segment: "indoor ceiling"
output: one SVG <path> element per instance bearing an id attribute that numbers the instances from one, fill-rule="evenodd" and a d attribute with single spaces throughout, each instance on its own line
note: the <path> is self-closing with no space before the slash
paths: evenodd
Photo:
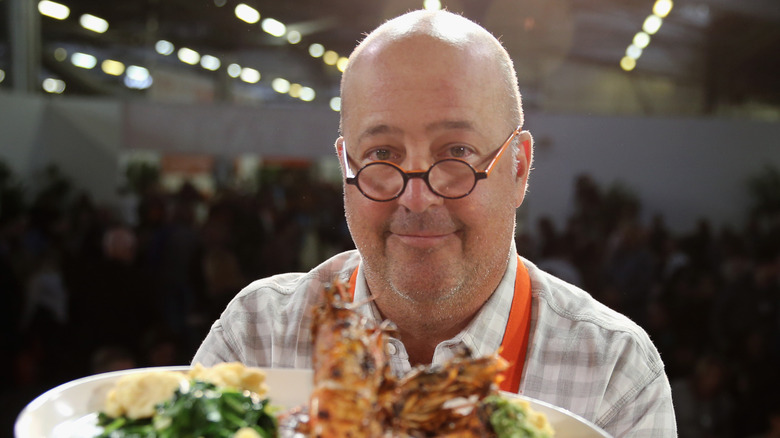
<path id="1" fill-rule="evenodd" d="M 768 115 L 775 120 L 780 119 L 780 9 L 779 0 L 678 0 L 629 73 L 618 64 L 653 8 L 654 0 L 441 0 L 442 6 L 479 22 L 502 39 L 515 60 L 527 104 L 549 111 L 575 111 L 729 115 L 725 108 L 749 108 L 740 115 Z M 339 69 L 309 55 L 309 46 L 315 42 L 346 57 L 360 37 L 388 18 L 423 6 L 423 0 L 155 0 L 133 1 L 57 0 L 70 8 L 70 18 L 59 20 L 40 16 L 43 75 L 53 75 L 67 81 L 69 94 L 108 95 L 144 94 L 159 98 L 202 92 L 203 83 L 209 91 L 194 100 L 229 100 L 304 104 L 271 90 L 272 79 L 281 77 L 317 90 L 317 100 L 305 104 L 325 104 L 338 93 Z M 91 54 L 99 60 L 112 59 L 149 68 L 158 90 L 128 90 L 118 78 L 107 76 L 97 69 L 77 69 L 54 51 L 71 53 L 78 51 Z M 258 10 L 262 19 L 271 17 L 285 24 L 287 32 L 298 31 L 302 40 L 296 45 L 262 31 L 260 22 L 252 25 L 238 19 L 234 10 L 242 2 Z M 176 48 L 185 47 L 220 58 L 222 66 L 214 72 L 180 62 L 174 53 L 165 57 L 154 50 L 156 41 L 167 40 Z M 230 78 L 224 72 L 231 62 L 259 70 L 262 80 L 252 85 Z M 101 35 L 79 27 L 78 19 L 84 12 L 106 19 L 111 27 Z M 637 105 L 618 104 L 628 92 L 643 97 Z M 600 110 L 589 103 L 597 92 L 603 97 Z M 670 105 L 653 105 L 659 95 L 666 95 Z M 10 63 L 7 44 L 0 62 Z M 180 87 L 172 81 L 180 77 L 190 85 Z M 154 76 L 164 71 L 165 81 Z M 0 0 L 7 5 L 18 0 Z M 6 18 L 4 34 L 9 35 Z M 162 90 L 164 82 L 171 91 Z"/>

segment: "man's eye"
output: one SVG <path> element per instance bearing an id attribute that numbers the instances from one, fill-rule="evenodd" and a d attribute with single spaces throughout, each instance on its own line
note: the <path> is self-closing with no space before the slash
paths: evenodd
<path id="1" fill-rule="evenodd" d="M 392 158 L 392 154 L 389 150 L 385 149 L 378 149 L 373 151 L 368 154 L 368 158 L 372 160 L 387 161 Z"/>
<path id="2" fill-rule="evenodd" d="M 471 151 L 468 147 L 461 145 L 457 145 L 449 148 L 449 155 L 454 158 L 467 158 L 471 155 Z"/>

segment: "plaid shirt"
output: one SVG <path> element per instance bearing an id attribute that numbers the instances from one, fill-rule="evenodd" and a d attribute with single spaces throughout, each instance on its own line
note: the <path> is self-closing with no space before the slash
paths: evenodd
<path id="1" fill-rule="evenodd" d="M 542 271 L 523 258 L 531 279 L 532 291 L 531 335 L 520 390 L 524 395 L 562 407 L 591 421 L 616 437 L 676 437 L 676 425 L 669 384 L 659 354 L 645 332 L 632 321 L 600 304 L 585 292 Z M 249 366 L 311 368 L 312 342 L 310 334 L 311 307 L 322 300 L 321 290 L 336 277 L 346 283 L 356 267 L 358 272 L 354 302 L 365 303 L 356 309 L 370 320 L 379 321 L 379 314 L 369 296 L 358 253 L 351 250 L 336 256 L 307 273 L 287 273 L 253 282 L 239 293 L 212 327 L 192 361 L 208 365 L 237 360 Z M 438 344 L 432 362 L 439 364 L 451 358 L 456 346 L 464 344 L 477 356 L 493 354 L 501 344 L 513 296 L 517 257 L 509 257 L 509 266 L 496 291 L 468 327 L 454 338 Z M 398 339 L 391 339 L 387 349 L 393 370 L 400 375 L 412 369 L 405 348 Z"/>

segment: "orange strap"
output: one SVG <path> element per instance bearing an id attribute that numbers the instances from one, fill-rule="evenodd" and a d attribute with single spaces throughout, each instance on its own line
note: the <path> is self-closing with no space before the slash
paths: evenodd
<path id="1" fill-rule="evenodd" d="M 507 392 L 518 393 L 527 350 L 529 337 L 531 305 L 531 292 L 530 277 L 518 254 L 515 288 L 511 308 L 500 350 L 500 355 L 511 364 L 503 373 L 504 379 L 500 384 L 500 389 Z M 356 268 L 350 277 L 349 292 L 353 299 L 356 285 L 358 268 Z"/>

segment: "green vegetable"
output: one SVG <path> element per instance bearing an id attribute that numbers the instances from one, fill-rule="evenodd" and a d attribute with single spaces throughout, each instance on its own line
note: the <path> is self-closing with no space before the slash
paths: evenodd
<path id="1" fill-rule="evenodd" d="M 487 397 L 483 402 L 483 406 L 489 415 L 489 422 L 498 438 L 552 438 L 550 431 L 541 429 L 530 421 L 529 415 L 524 406 L 497 395 Z"/>
<path id="2" fill-rule="evenodd" d="M 124 417 L 112 418 L 101 412 L 98 417 L 98 424 L 103 427 L 103 432 L 95 438 L 171 438 L 184 437 L 229 438 L 242 427 L 251 427 L 263 438 L 270 438 L 276 435 L 277 421 L 270 409 L 267 399 L 261 400 L 254 394 L 229 388 L 219 388 L 210 383 L 196 380 L 191 382 L 189 389 L 184 392 L 177 390 L 172 399 L 158 405 L 156 414 L 150 419 L 132 420 Z"/>

